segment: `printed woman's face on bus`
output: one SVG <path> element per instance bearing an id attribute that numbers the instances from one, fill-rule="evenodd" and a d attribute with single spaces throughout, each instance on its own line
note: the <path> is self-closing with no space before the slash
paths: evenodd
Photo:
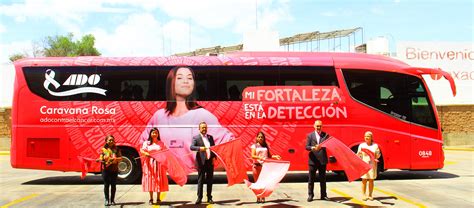
<path id="1" fill-rule="evenodd" d="M 179 68 L 176 73 L 175 84 L 175 91 L 177 96 L 184 98 L 188 97 L 193 92 L 194 88 L 194 79 L 191 71 L 187 68 Z"/>

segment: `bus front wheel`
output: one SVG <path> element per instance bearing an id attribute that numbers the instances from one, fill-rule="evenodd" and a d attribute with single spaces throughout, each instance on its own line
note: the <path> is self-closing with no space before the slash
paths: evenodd
<path id="1" fill-rule="evenodd" d="M 120 182 L 130 184 L 128 183 L 133 183 L 138 182 L 141 176 L 141 166 L 140 159 L 134 159 L 138 157 L 138 153 L 133 149 L 132 148 L 122 147 L 121 149 L 120 147 L 122 154 L 122 159 L 119 163 L 118 165 L 119 169 L 119 173 L 118 178 Z"/>

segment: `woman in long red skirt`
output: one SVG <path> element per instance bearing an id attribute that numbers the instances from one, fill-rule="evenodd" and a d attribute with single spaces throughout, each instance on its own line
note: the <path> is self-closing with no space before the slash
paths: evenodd
<path id="1" fill-rule="evenodd" d="M 150 152 L 162 150 L 166 148 L 163 142 L 161 142 L 159 130 L 156 128 L 152 128 L 149 133 L 149 137 L 147 141 L 144 141 L 141 149 L 141 153 L 146 156 L 143 163 L 142 170 L 143 173 L 142 178 L 142 190 L 145 192 L 149 192 L 150 197 L 149 202 L 150 205 L 154 204 L 153 197 L 153 192 L 157 192 L 157 199 L 156 203 L 160 203 L 160 192 L 165 192 L 169 190 L 168 181 L 166 174 L 166 170 L 163 165 L 158 162 L 150 156 Z"/>

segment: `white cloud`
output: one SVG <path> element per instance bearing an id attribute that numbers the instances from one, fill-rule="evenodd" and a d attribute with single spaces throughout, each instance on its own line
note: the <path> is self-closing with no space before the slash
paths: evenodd
<path id="1" fill-rule="evenodd" d="M 331 11 L 327 11 L 320 13 L 321 16 L 330 17 L 348 17 L 356 15 L 356 14 L 357 13 L 350 9 L 345 9 L 339 8 Z"/>
<path id="2" fill-rule="evenodd" d="M 4 25 L 0 23 L 0 34 L 6 32 L 6 29 Z"/>
<path id="3" fill-rule="evenodd" d="M 325 11 L 327 12 L 322 12 L 321 15 L 323 16 L 330 17 L 334 17 L 338 15 L 334 12 L 330 11 Z"/>
<path id="4" fill-rule="evenodd" d="M 0 63 L 8 63 L 10 62 L 9 57 L 14 54 L 21 53 L 25 53 L 29 55 L 31 55 L 32 46 L 32 42 L 30 41 L 17 41 L 9 43 L 5 44 L 1 44 L 0 42 Z"/>
<path id="5" fill-rule="evenodd" d="M 91 32 L 96 38 L 96 48 L 101 52 L 103 56 L 159 56 L 168 55 L 180 52 L 184 52 L 189 50 L 189 40 L 191 39 L 192 43 L 192 47 L 198 46 L 203 47 L 203 44 L 208 44 L 209 40 L 200 36 L 200 31 L 193 31 L 193 35 L 189 38 L 189 26 L 187 22 L 174 20 L 164 24 L 155 19 L 155 17 L 149 13 L 143 14 L 131 14 L 126 21 L 111 32 L 108 32 L 102 29 L 96 29 Z"/>
<path id="6" fill-rule="evenodd" d="M 173 18 L 183 19 L 186 20 L 190 19 L 201 27 L 213 29 L 218 28 L 230 27 L 236 32 L 241 33 L 251 28 L 255 28 L 255 17 L 256 19 L 255 1 L 246 0 L 228 0 L 224 1 L 220 0 L 202 0 L 198 1 L 176 0 L 174 1 L 160 0 L 160 9 Z M 284 0 L 262 0 L 258 2 L 257 19 L 259 27 L 264 28 L 273 28 L 277 22 L 291 19 L 291 15 L 289 14 L 288 1 Z"/>
<path id="7" fill-rule="evenodd" d="M 382 11 L 382 9 L 377 7 L 374 7 L 370 9 L 370 11 L 372 14 L 379 15 L 383 15 L 385 13 L 383 9 Z"/>
<path id="8" fill-rule="evenodd" d="M 24 22 L 32 18 L 47 18 L 51 19 L 61 26 L 68 30 L 77 31 L 85 16 L 91 13 L 125 13 L 130 11 L 130 9 L 125 7 L 121 8 L 106 6 L 103 5 L 108 1 L 90 0 L 83 0 L 79 1 L 71 0 L 27 0 L 22 3 L 15 3 L 8 5 L 4 5 L 0 6 L 0 15 L 11 17 L 18 22 Z"/>
<path id="9" fill-rule="evenodd" d="M 151 14 L 147 13 L 143 14 L 133 14 L 122 24 L 115 28 L 113 32 L 109 33 L 102 29 L 96 29 L 91 32 L 96 38 L 96 47 L 102 52 L 104 56 L 151 56 L 160 54 L 162 38 L 161 25 Z"/>
<path id="10" fill-rule="evenodd" d="M 120 25 L 111 32 L 106 31 L 102 29 L 96 29 L 91 32 L 96 37 L 96 48 L 101 52 L 103 56 L 159 56 L 168 55 L 189 50 L 189 41 L 192 40 L 192 46 L 201 46 L 206 43 L 210 43 L 206 39 L 199 36 L 197 31 L 193 31 L 193 35 L 189 38 L 189 26 L 187 22 L 173 20 L 164 24 L 155 19 L 155 17 L 149 13 L 143 14 L 132 14 Z"/>
<path id="11" fill-rule="evenodd" d="M 274 30 L 277 24 L 286 21 L 291 21 L 288 5 L 288 0 L 202 0 L 198 1 L 190 0 L 178 0 L 174 1 L 162 0 L 80 0 L 26 0 L 25 2 L 0 5 L 0 15 L 10 17 L 19 22 L 24 22 L 33 19 L 42 19 L 51 20 L 69 32 L 73 32 L 76 37 L 91 33 L 96 36 L 96 46 L 105 56 L 146 56 L 167 55 L 174 53 L 184 52 L 203 47 L 209 47 L 210 41 L 209 29 L 217 29 L 242 34 L 247 31 L 255 29 L 255 2 L 258 3 L 257 21 L 260 29 Z M 94 13 L 120 13 L 124 16 L 128 15 L 128 19 L 119 25 L 112 25 L 106 28 L 88 28 L 84 23 L 88 16 Z M 166 22 L 156 20 L 159 11 L 163 12 Z M 189 23 L 191 26 L 192 34 L 189 34 Z"/>

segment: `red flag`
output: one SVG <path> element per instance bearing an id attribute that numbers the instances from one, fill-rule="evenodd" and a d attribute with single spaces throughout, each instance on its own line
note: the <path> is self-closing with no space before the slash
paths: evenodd
<path id="1" fill-rule="evenodd" d="M 91 158 L 84 157 L 80 156 L 78 156 L 79 162 L 80 162 L 81 170 L 81 179 L 83 180 L 85 178 L 91 164 L 91 163 L 95 161 L 95 159 Z"/>
<path id="2" fill-rule="evenodd" d="M 373 161 L 378 162 L 378 159 L 375 158 L 375 153 L 366 148 L 361 148 L 361 151 L 365 153 L 369 156 L 370 160 Z"/>
<path id="3" fill-rule="evenodd" d="M 243 152 L 242 144 L 240 139 L 236 139 L 217 145 L 210 148 L 216 155 L 219 160 L 225 168 L 227 174 L 228 186 L 231 186 L 237 183 L 240 183 L 244 181 L 244 179 L 248 179 L 246 169 Z"/>
<path id="4" fill-rule="evenodd" d="M 175 182 L 177 184 L 181 186 L 183 186 L 187 181 L 187 175 L 192 172 L 192 169 L 188 168 L 184 162 L 173 154 L 169 149 L 164 149 L 166 150 L 154 151 L 150 152 L 150 156 L 152 157 L 158 162 L 166 168 L 169 175 Z"/>
<path id="5" fill-rule="evenodd" d="M 263 162 L 262 169 L 257 181 L 255 183 L 251 183 L 247 180 L 245 180 L 246 185 L 253 191 L 256 196 L 260 198 L 264 198 L 270 196 L 271 194 L 286 174 L 288 170 L 290 165 L 289 161 L 271 160 L 268 159 Z"/>
<path id="6" fill-rule="evenodd" d="M 336 163 L 340 165 L 344 170 L 349 182 L 359 179 L 363 175 L 367 173 L 371 168 L 371 166 L 362 160 L 350 149 L 344 144 L 334 137 L 331 137 L 321 143 L 322 147 L 325 147 L 328 153 L 332 155 L 336 158 Z"/>

